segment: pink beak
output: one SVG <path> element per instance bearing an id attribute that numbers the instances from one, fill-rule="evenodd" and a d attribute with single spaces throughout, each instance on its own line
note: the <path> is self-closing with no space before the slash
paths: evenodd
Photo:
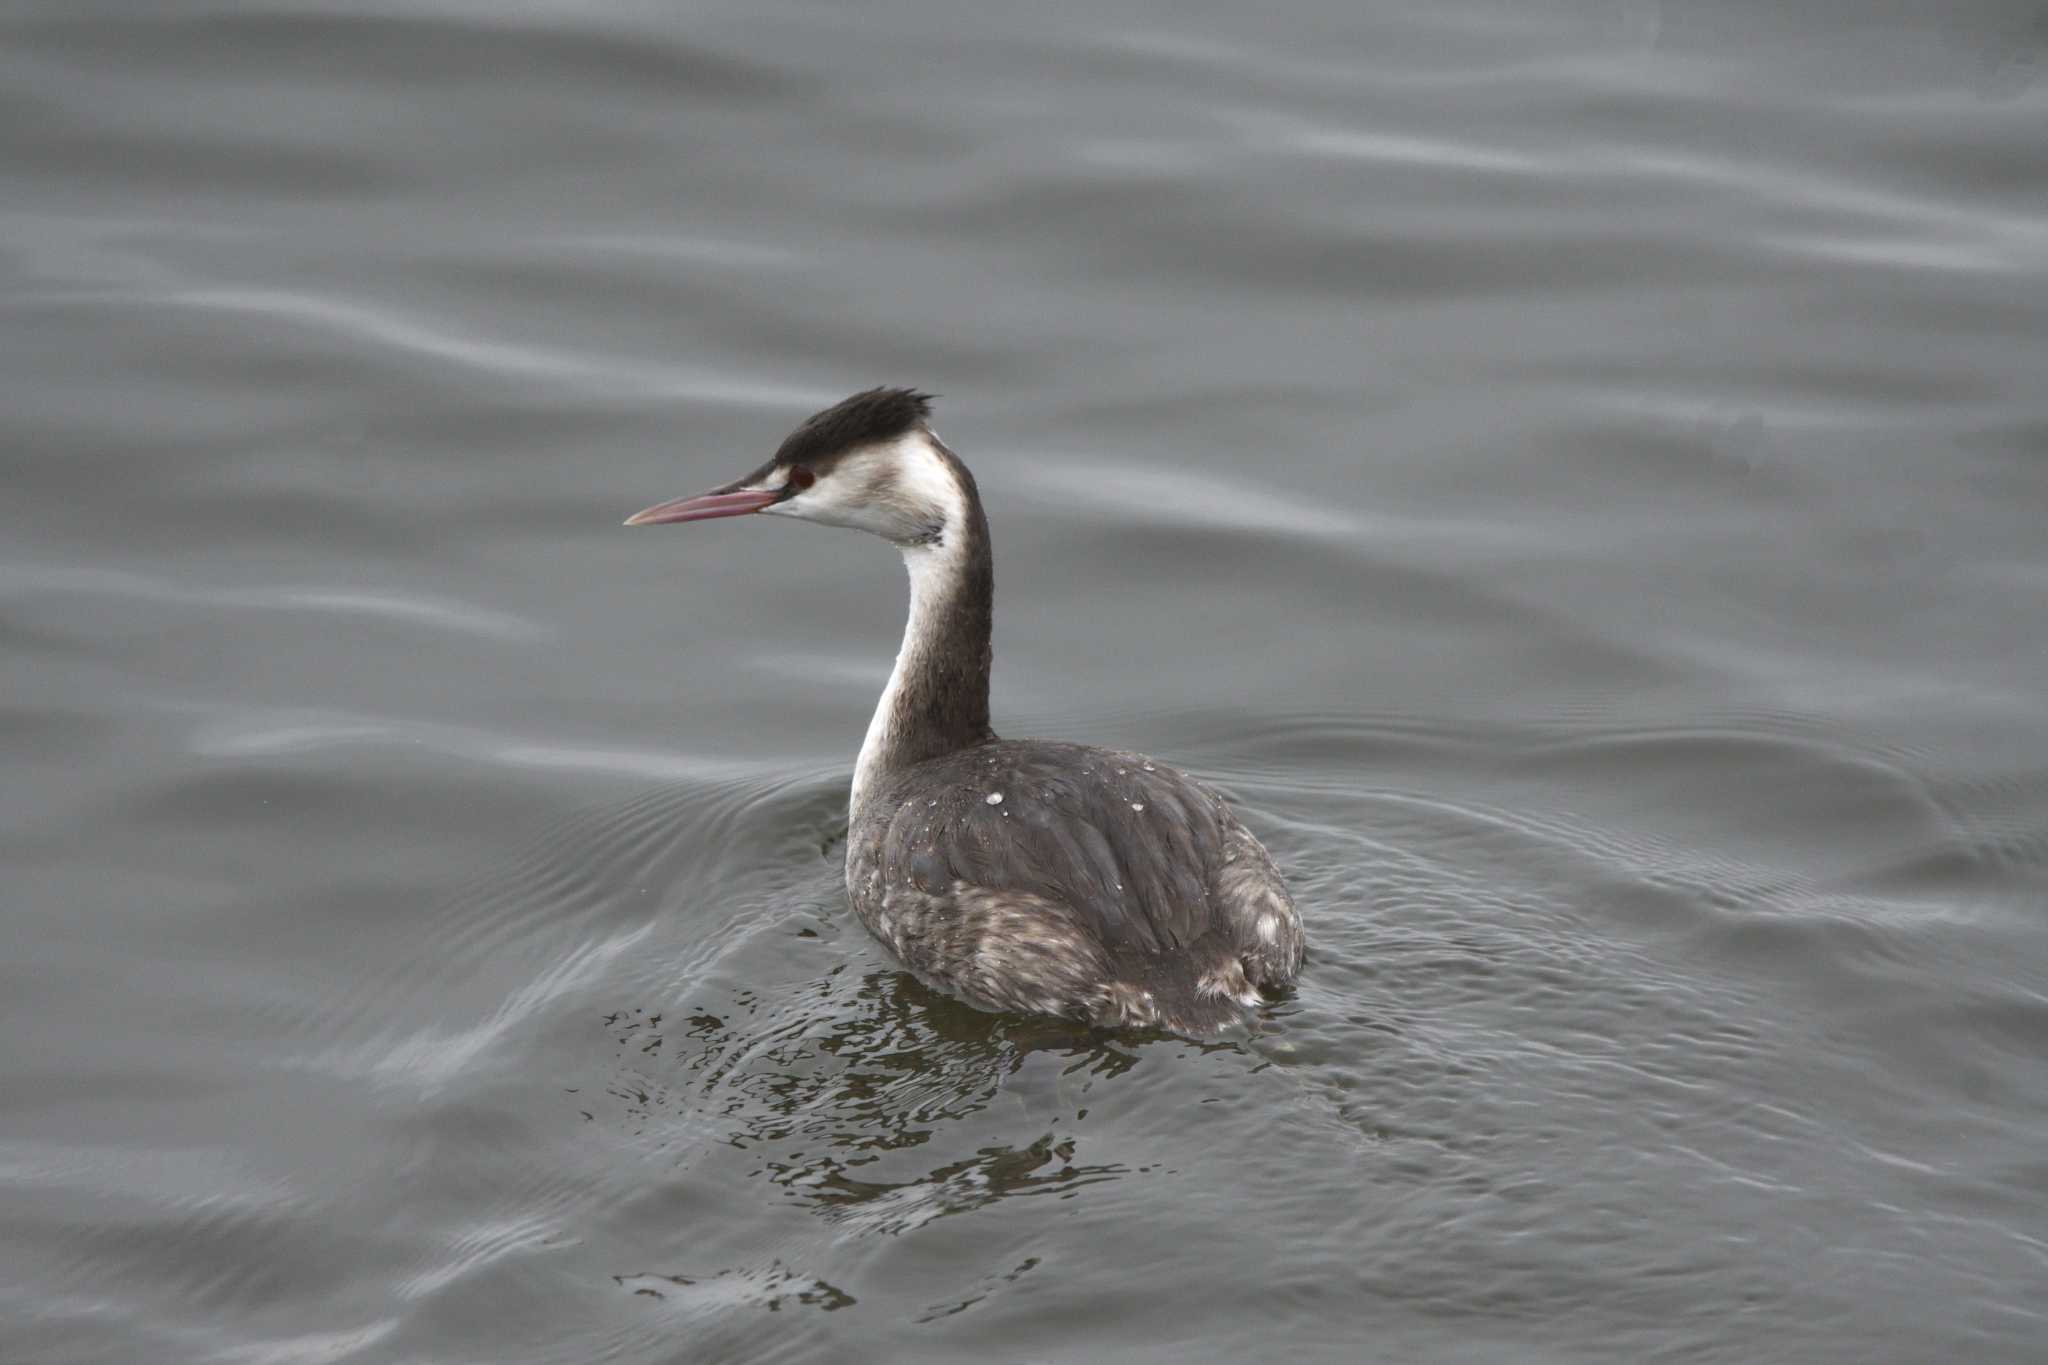
<path id="1" fill-rule="evenodd" d="M 781 490 L 745 490 L 729 492 L 715 492 L 677 499 L 655 505 L 636 513 L 623 523 L 627 526 L 669 524 L 743 515 L 756 512 L 778 501 L 782 495 Z"/>

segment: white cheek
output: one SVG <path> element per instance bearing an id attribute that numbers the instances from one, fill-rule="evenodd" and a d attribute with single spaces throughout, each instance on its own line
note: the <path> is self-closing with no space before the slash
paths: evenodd
<path id="1" fill-rule="evenodd" d="M 766 513 L 864 531 L 898 542 L 919 538 L 935 523 L 945 524 L 954 518 L 961 497 L 958 485 L 923 433 L 914 431 L 891 445 L 857 451 L 845 457 L 813 487 L 762 510 Z"/>
<path id="2" fill-rule="evenodd" d="M 849 499 L 845 493 L 855 484 L 853 480 L 828 479 L 762 510 L 764 514 L 784 516 L 816 523 L 886 533 L 887 528 L 880 523 L 877 509 Z"/>

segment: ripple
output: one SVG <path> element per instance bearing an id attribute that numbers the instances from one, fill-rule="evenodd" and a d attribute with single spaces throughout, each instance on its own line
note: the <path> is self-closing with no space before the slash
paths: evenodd
<path id="1" fill-rule="evenodd" d="M 512 1064 L 499 1046 L 551 1006 L 584 996 L 622 957 L 649 937 L 648 925 L 608 935 L 593 934 L 523 978 L 482 1017 L 463 1025 L 443 1020 L 411 1026 L 374 1003 L 381 996 L 400 1006 L 416 1003 L 419 983 L 408 970 L 401 978 L 366 982 L 343 999 L 331 1000 L 302 1020 L 302 1027 L 309 1036 L 334 1035 L 335 1040 L 300 1051 L 284 1069 L 313 1071 L 329 1077 L 430 1097 L 458 1080 L 472 1081 L 489 1063 Z M 443 976 L 459 971 L 461 965 L 452 952 L 429 960 L 428 974 Z M 502 962 L 479 968 L 498 976 Z M 451 947 L 444 942 L 427 944 L 428 950 Z"/>
<path id="2" fill-rule="evenodd" d="M 800 85 L 780 72 L 710 51 L 653 26 L 616 15 L 604 21 L 569 22 L 540 5 L 512 21 L 494 9 L 472 15 L 423 13 L 414 7 L 378 4 L 341 11 L 267 9 L 34 17 L 16 26 L 19 36 L 52 57 L 163 63 L 182 73 L 248 80 L 254 70 L 291 79 L 328 80 L 341 69 L 374 86 L 415 82 L 495 85 L 509 68 L 520 70 L 534 83 L 597 81 L 607 88 L 638 89 L 673 99 L 680 90 L 701 99 L 724 101 L 795 94 Z"/>
<path id="3" fill-rule="evenodd" d="M 278 1030 L 294 1040 L 270 1065 L 424 1099 L 480 1084 L 519 1065 L 527 1045 L 554 1022 L 625 980 L 669 981 L 704 972 L 772 925 L 762 907 L 798 912 L 781 890 L 819 870 L 820 826 L 844 799 L 836 779 L 752 770 L 743 778 L 722 780 L 699 773 L 691 783 L 608 804 L 558 825 L 467 887 L 408 912 L 386 914 L 374 941 L 350 949 L 263 1005 Z M 806 807 L 811 831 L 796 832 L 771 812 Z M 163 792 L 160 800 L 183 811 L 193 803 L 192 791 Z"/>
<path id="4" fill-rule="evenodd" d="M 744 668 L 773 676 L 816 682 L 824 682 L 866 689 L 879 693 L 886 683 L 890 668 L 888 661 L 876 659 L 870 652 L 857 655 L 808 650 L 784 650 L 780 651 L 751 651 L 737 662 Z"/>
<path id="5" fill-rule="evenodd" d="M 537 740 L 531 736 L 511 735 L 477 727 L 314 708 L 271 709 L 239 708 L 226 715 L 211 707 L 167 707 L 206 715 L 188 739 L 191 752 L 209 758 L 253 759 L 360 746 L 395 747 L 511 769 L 586 773 L 639 780 L 693 780 L 749 775 L 759 770 L 747 761 L 710 755 L 637 748 L 624 750 Z"/>
<path id="6" fill-rule="evenodd" d="M 426 358 L 506 381 L 546 380 L 583 391 L 638 400 L 687 401 L 783 409 L 821 405 L 833 397 L 824 390 L 799 388 L 702 370 L 687 370 L 489 338 L 408 316 L 399 309 L 275 289 L 215 287 L 182 289 L 153 296 L 151 302 L 203 311 L 274 317 L 314 329 L 337 333 L 379 351 Z"/>
<path id="7" fill-rule="evenodd" d="M 1869 181 L 1817 173 L 1812 165 L 1779 166 L 1754 156 L 1736 157 L 1650 148 L 1613 148 L 1577 153 L 1554 171 L 1703 185 L 1813 211 L 1822 211 L 1864 224 L 1865 240 L 1891 239 L 1895 253 L 1913 242 L 1915 251 L 1967 261 L 1972 269 L 2023 271 L 2038 269 L 2048 257 L 2048 225 L 2034 214 L 2005 212 L 1975 200 L 1967 210 L 1938 197 L 1892 191 Z"/>
<path id="8" fill-rule="evenodd" d="M 0 596 L 85 595 L 204 608 L 350 615 L 522 643 L 551 639 L 551 630 L 526 618 L 460 601 L 417 593 L 393 595 L 354 588 L 312 586 L 255 588 L 187 585 L 112 569 L 20 563 L 0 565 Z"/>
<path id="9" fill-rule="evenodd" d="M 1325 124 L 1266 113 L 1230 115 L 1225 119 L 1248 151 L 1257 155 L 1296 154 L 1319 159 L 1369 164 L 1438 167 L 1457 172 L 1486 172 L 1521 176 L 1536 175 L 1547 169 L 1541 158 L 1478 143 Z"/>
<path id="10" fill-rule="evenodd" d="M 1247 162 L 1268 162 L 1276 156 L 1365 165 L 1434 168 L 1454 173 L 1534 176 L 1544 169 L 1541 159 L 1478 143 L 1322 124 L 1261 111 L 1219 115 L 1220 137 L 1203 140 L 1172 138 L 1089 138 L 1075 145 L 1072 155 L 1083 164 L 1157 175 L 1211 175 L 1237 170 L 1223 164 L 1226 159 Z"/>
<path id="11" fill-rule="evenodd" d="M 1104 510 L 1117 509 L 1140 512 L 1169 523 L 1191 527 L 1219 527 L 1259 532 L 1347 538 L 1364 534 L 1363 519 L 1327 507 L 1295 501 L 1248 484 L 1213 475 L 1178 470 L 1172 478 L 1161 478 L 1159 470 L 1145 466 L 1093 461 L 1086 464 L 1060 464 L 1040 460 L 1027 466 L 1026 484 L 1039 498 Z"/>
<path id="12" fill-rule="evenodd" d="M 1999 273 L 2014 270 L 2015 262 L 2003 258 L 2007 253 L 1945 239 L 1937 241 L 1896 236 L 1851 236 L 1835 234 L 1784 235 L 1762 238 L 1759 245 L 1807 258 L 1866 264 L 1891 269 L 1983 273 Z"/>
<path id="13" fill-rule="evenodd" d="M 394 1316 L 354 1327 L 325 1331 L 297 1332 L 243 1341 L 224 1348 L 214 1347 L 209 1358 L 239 1365 L 322 1365 L 360 1358 L 362 1353 L 389 1338 L 399 1327 L 399 1319 Z"/>
<path id="14" fill-rule="evenodd" d="M 1367 553 L 1369 547 L 1455 544 L 1460 555 L 1527 547 L 1528 535 L 1509 524 L 1480 519 L 1405 518 L 1386 514 L 1368 515 L 1290 497 L 1259 484 L 1207 472 L 1176 469 L 1169 475 L 1156 466 L 1096 459 L 1083 463 L 1040 457 L 1017 471 L 1022 491 L 1039 501 L 1055 503 L 1065 510 L 1106 516 L 1125 524 L 1134 519 L 1193 530 L 1222 530 L 1288 539 L 1336 542 Z"/>
<path id="15" fill-rule="evenodd" d="M 296 1198 L 290 1181 L 249 1170 L 244 1156 L 219 1149 L 163 1147 L 142 1152 L 126 1148 L 10 1142 L 0 1146 L 0 1183 L 20 1187 L 67 1189 L 148 1203 L 165 1199 L 252 1210 Z"/>
<path id="16" fill-rule="evenodd" d="M 757 242 L 687 236 L 680 234 L 620 234 L 590 233 L 555 239 L 542 239 L 541 245 L 604 256 L 617 256 L 686 263 L 755 268 L 792 266 L 809 263 L 811 258 L 795 250 Z"/>
<path id="17" fill-rule="evenodd" d="M 309 1235 L 315 1205 L 304 1183 L 255 1169 L 244 1153 L 225 1148 L 74 1147 L 56 1153 L 28 1144 L 9 1144 L 0 1151 L 0 1189 L 7 1197 L 10 1226 L 18 1232 L 37 1230 L 47 1258 L 38 1277 L 45 1289 L 44 1311 L 98 1292 L 108 1282 L 151 1283 L 155 1312 L 151 1330 L 179 1332 L 192 1309 L 214 1313 L 256 1305 L 313 1281 L 333 1282 L 381 1251 L 381 1237 L 352 1231 L 318 1239 Z M 147 1300 L 124 1304 L 123 1313 L 141 1313 L 152 1307 Z"/>

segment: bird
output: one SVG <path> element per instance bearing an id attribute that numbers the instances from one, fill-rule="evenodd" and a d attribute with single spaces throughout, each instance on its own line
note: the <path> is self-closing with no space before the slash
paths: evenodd
<path id="1" fill-rule="evenodd" d="M 854 914 L 910 975 L 982 1011 L 1066 1017 L 1102 1029 L 1153 1030 L 1203 1040 L 1256 1029 L 1259 1006 L 1290 988 L 1304 963 L 1304 927 L 1285 880 L 1265 848 L 1214 787 L 1138 753 L 1047 740 L 999 738 L 990 725 L 993 571 L 989 526 L 974 475 L 932 428 L 932 395 L 902 387 L 865 389 L 805 419 L 758 469 L 708 492 L 663 502 L 633 514 L 624 525 L 647 526 L 766 514 L 867 532 L 895 545 L 909 572 L 909 611 L 900 649 L 866 732 L 852 775 L 843 874 Z"/>

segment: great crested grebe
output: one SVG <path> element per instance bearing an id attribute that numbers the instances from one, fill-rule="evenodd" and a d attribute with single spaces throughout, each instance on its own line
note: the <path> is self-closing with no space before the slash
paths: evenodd
<path id="1" fill-rule="evenodd" d="M 631 527 L 765 513 L 865 531 L 894 543 L 908 567 L 911 606 L 901 648 L 860 750 L 852 782 L 845 870 L 849 900 L 862 923 L 919 979 L 980 1009 L 1059 1015 L 1107 1027 L 1153 1027 L 1202 1038 L 1244 1021 L 1265 989 L 1285 988 L 1301 969 L 1303 928 L 1284 881 L 1264 848 L 1211 787 L 1138 754 L 1052 741 L 999 739 L 988 724 L 993 581 L 989 530 L 973 475 L 929 427 L 930 397 L 908 389 L 875 388 L 807 418 L 760 469 L 713 491 L 652 506 L 626 520 Z"/>

